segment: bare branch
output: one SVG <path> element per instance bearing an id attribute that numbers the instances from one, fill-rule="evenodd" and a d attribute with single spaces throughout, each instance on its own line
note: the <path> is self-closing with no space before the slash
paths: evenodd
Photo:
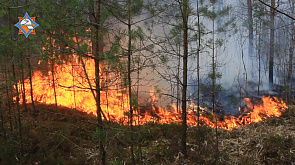
<path id="1" fill-rule="evenodd" d="M 266 3 L 261 0 L 258 0 L 258 1 L 267 6 L 273 9 L 279 13 L 280 13 L 288 17 L 293 20 L 295 20 L 295 18 L 281 11 L 276 8 L 275 8 L 270 5 Z M 292 8 L 292 10 L 293 10 L 293 9 Z"/>

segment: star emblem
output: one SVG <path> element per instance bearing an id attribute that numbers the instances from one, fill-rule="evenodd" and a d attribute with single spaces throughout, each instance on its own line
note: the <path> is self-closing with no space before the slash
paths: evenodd
<path id="1" fill-rule="evenodd" d="M 37 34 L 35 33 L 35 29 L 38 25 L 39 26 L 35 21 L 35 17 L 28 17 L 30 16 L 26 13 L 24 17 L 19 17 L 19 21 L 15 26 L 19 28 L 19 33 L 17 34 L 24 34 L 26 37 L 27 38 L 29 34 Z"/>

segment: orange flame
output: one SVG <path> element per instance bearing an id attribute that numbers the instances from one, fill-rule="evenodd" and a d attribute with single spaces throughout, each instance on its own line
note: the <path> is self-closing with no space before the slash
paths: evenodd
<path id="1" fill-rule="evenodd" d="M 94 97 L 95 93 L 90 90 L 95 87 L 95 68 L 93 60 L 83 58 L 73 55 L 70 63 L 66 63 L 59 65 L 54 63 L 54 73 L 57 103 L 59 105 L 77 109 L 91 114 L 96 115 L 96 103 Z M 246 107 L 245 109 L 246 115 L 242 115 L 238 117 L 230 116 L 225 116 L 223 120 L 218 119 L 214 114 L 206 114 L 206 108 L 200 107 L 201 112 L 199 118 L 200 124 L 204 124 L 210 127 L 216 127 L 224 129 L 231 130 L 242 125 L 248 124 L 261 121 L 265 118 L 273 116 L 278 117 L 280 116 L 282 111 L 289 107 L 284 102 L 275 97 L 272 98 L 263 96 L 260 104 L 254 104 L 249 97 L 244 99 Z M 129 105 L 128 94 L 126 94 L 121 90 L 117 90 L 122 88 L 117 81 L 111 85 L 106 84 L 108 77 L 101 73 L 101 82 L 102 86 L 101 95 L 101 108 L 105 115 L 105 119 L 124 124 L 128 124 L 128 117 Z M 168 108 L 164 109 L 156 105 L 157 98 L 154 91 L 150 91 L 151 99 L 151 107 L 147 108 L 141 107 L 138 111 L 138 115 L 135 115 L 134 120 L 134 124 L 143 124 L 149 122 L 156 122 L 164 124 L 173 123 L 181 123 L 182 119 L 181 113 L 177 112 L 177 107 L 173 104 Z M 32 77 L 34 98 L 37 102 L 48 104 L 54 104 L 55 102 L 54 91 L 51 71 L 44 73 L 40 71 L 35 71 Z M 189 126 L 198 126 L 197 106 L 193 104 L 188 104 L 187 115 L 187 122 Z M 30 91 L 29 78 L 26 81 L 26 98 L 27 102 L 30 102 Z M 81 69 L 84 62 L 85 70 Z M 102 68 L 99 69 L 102 73 Z"/>
<path id="2" fill-rule="evenodd" d="M 32 77 L 33 87 L 33 95 L 35 101 L 47 104 L 55 104 L 55 98 L 52 78 L 52 73 L 54 73 L 55 85 L 56 96 L 58 105 L 64 106 L 77 109 L 82 110 L 90 114 L 96 115 L 96 111 L 95 92 L 93 94 L 91 90 L 95 90 L 95 68 L 93 60 L 87 60 L 83 58 L 80 58 L 74 55 L 70 63 L 65 63 L 61 65 L 54 64 L 54 71 L 49 71 L 45 73 L 38 71 L 34 72 Z M 124 114 L 128 109 L 128 104 L 129 104 L 127 95 L 122 94 L 121 90 L 116 90 L 117 86 L 112 86 L 108 88 L 108 91 L 104 90 L 101 91 L 101 108 L 108 120 L 113 118 L 117 119 L 122 118 L 126 118 Z M 26 100 L 30 102 L 30 91 L 29 79 L 25 80 L 26 86 Z M 102 85 L 105 82 L 106 77 L 102 76 L 100 80 Z M 81 69 L 82 67 L 82 59 L 85 66 L 85 70 Z"/>

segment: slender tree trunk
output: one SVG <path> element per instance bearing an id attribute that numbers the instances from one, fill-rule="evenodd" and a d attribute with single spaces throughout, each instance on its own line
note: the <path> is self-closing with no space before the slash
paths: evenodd
<path id="1" fill-rule="evenodd" d="M 213 18 L 213 24 L 212 43 L 213 41 L 212 46 L 212 111 L 214 115 L 215 121 L 215 128 L 216 144 L 216 156 L 215 161 L 219 160 L 218 159 L 219 146 L 218 145 L 218 123 L 217 114 L 215 108 L 215 99 L 216 77 L 216 70 L 215 53 L 215 21 Z M 214 11 L 214 5 L 213 7 L 213 13 Z"/>
<path id="2" fill-rule="evenodd" d="M 131 73 L 131 57 L 132 53 L 131 48 L 131 39 L 132 41 L 131 34 L 131 0 L 128 0 L 128 73 L 127 77 L 128 81 L 129 99 L 130 118 L 130 122 L 131 136 L 131 147 L 130 145 L 132 160 L 133 164 L 135 164 L 134 151 L 133 144 L 134 140 L 133 133 L 133 109 L 132 94 L 132 90 Z"/>
<path id="3" fill-rule="evenodd" d="M 74 105 L 75 111 L 77 109 L 76 104 L 77 106 L 76 101 L 76 88 L 75 81 L 74 68 L 75 64 L 74 66 L 75 63 L 74 62 L 75 60 L 73 55 L 71 58 L 72 59 L 71 62 L 72 60 L 71 65 L 71 69 L 72 81 L 73 93 Z"/>
<path id="4" fill-rule="evenodd" d="M 32 69 L 30 61 L 30 53 L 28 50 L 27 64 L 28 62 L 29 75 L 30 91 L 31 98 L 33 114 L 34 118 L 36 118 L 37 114 L 35 107 L 33 92 L 33 88 L 32 75 Z"/>
<path id="5" fill-rule="evenodd" d="M 53 43 L 51 33 L 50 36 L 50 41 L 51 53 L 52 57 L 51 62 L 51 70 L 52 82 L 54 93 L 55 104 L 55 108 L 56 112 L 58 112 L 57 99 L 56 89 L 55 74 L 54 65 L 55 67 L 55 57 L 53 47 Z M 56 119 L 58 117 L 57 113 L 56 115 Z"/>
<path id="6" fill-rule="evenodd" d="M 21 61 L 21 66 L 22 64 L 21 68 L 22 67 L 21 71 L 21 75 L 22 87 L 22 96 L 24 108 L 26 111 L 28 110 L 26 100 L 26 93 L 25 89 L 26 91 L 25 85 L 25 81 L 24 70 L 24 66 L 22 58 Z"/>
<path id="7" fill-rule="evenodd" d="M 179 54 L 177 58 L 178 58 L 177 73 L 177 100 L 176 104 L 177 108 L 177 112 L 181 113 L 180 112 L 179 108 L 180 106 L 180 64 L 181 60 L 180 57 L 181 59 L 180 50 L 180 44 L 178 49 L 179 53 Z"/>
<path id="8" fill-rule="evenodd" d="M 198 94 L 197 101 L 197 105 L 198 109 L 197 107 L 198 121 L 198 130 L 200 126 L 200 57 L 201 41 L 201 34 L 200 19 L 199 4 L 199 0 L 197 0 L 197 17 L 198 25 L 197 23 L 198 29 L 198 40 L 197 57 L 197 75 L 198 83 L 197 96 Z"/>
<path id="9" fill-rule="evenodd" d="M 29 48 L 30 43 L 30 39 L 28 37 L 27 41 L 28 39 L 28 44 L 27 51 L 28 49 L 27 61 L 29 73 L 29 77 L 30 89 L 30 94 L 32 109 L 34 118 L 36 119 L 37 114 L 36 110 L 35 105 L 33 94 L 33 89 L 32 74 L 32 69 L 30 59 L 30 46 Z M 28 4 L 28 0 L 26 0 L 26 4 Z"/>
<path id="10" fill-rule="evenodd" d="M 138 101 L 139 99 L 139 95 L 140 79 L 140 55 L 139 55 L 137 63 L 137 88 L 136 95 Z M 143 164 L 143 160 L 142 147 L 141 143 L 139 143 L 139 150 L 138 148 L 139 152 L 138 150 L 140 157 L 140 164 Z M 139 135 L 141 135 L 140 117 L 138 116 L 140 116 L 139 111 L 139 109 L 136 109 L 137 113 L 138 125 L 139 131 Z M 140 46 L 141 48 L 141 45 Z"/>
<path id="11" fill-rule="evenodd" d="M 295 36 L 294 31 L 295 29 L 294 24 L 294 20 L 291 20 L 291 38 L 289 52 L 289 61 L 288 78 L 288 83 L 289 89 L 288 94 L 289 98 L 291 96 L 292 86 L 292 76 L 293 60 L 294 46 L 295 42 L 293 41 L 295 41 L 295 37 L 293 36 Z M 294 1 L 290 1 L 291 5 L 292 13 L 291 11 L 293 18 L 294 16 L 294 3 L 295 3 Z"/>
<path id="12" fill-rule="evenodd" d="M 182 146 L 182 150 L 183 154 L 187 157 L 186 141 L 187 141 L 187 103 L 186 105 L 187 98 L 186 100 L 187 92 L 187 74 L 188 56 L 188 9 L 188 0 L 183 0 L 182 9 L 182 13 L 183 13 L 182 17 L 183 21 L 183 79 L 182 98 L 182 138 L 181 142 Z"/>
<path id="13" fill-rule="evenodd" d="M 274 60 L 274 31 L 275 31 L 274 24 L 275 8 L 274 10 L 275 6 L 275 0 L 271 0 L 270 17 L 270 48 L 269 65 L 269 87 L 272 88 L 273 86 L 273 75 L 274 73 L 273 74 Z"/>
<path id="14" fill-rule="evenodd" d="M 253 23 L 252 8 L 252 0 L 247 0 L 248 14 L 248 24 L 249 28 L 248 26 L 249 30 L 249 45 L 248 50 L 249 56 L 252 56 L 253 54 L 253 43 L 254 39 L 253 30 Z"/>
<path id="15" fill-rule="evenodd" d="M 23 151 L 23 147 L 22 132 L 21 117 L 19 116 L 21 116 L 20 112 L 19 95 L 18 85 L 17 81 L 15 81 L 15 84 L 14 84 L 16 92 L 16 98 L 17 114 L 18 112 L 17 117 L 18 124 L 19 134 L 19 138 L 20 152 L 22 156 Z M 14 64 L 12 64 L 13 74 L 14 80 L 16 80 L 17 80 L 15 72 L 15 68 Z"/>
<path id="16" fill-rule="evenodd" d="M 55 72 L 54 67 L 55 67 L 54 63 L 55 65 L 54 60 L 53 58 L 51 64 L 52 81 L 54 93 L 55 104 L 56 112 L 58 112 L 57 99 L 56 87 L 55 76 Z"/>
<path id="17" fill-rule="evenodd" d="M 257 90 L 259 96 L 260 91 L 261 77 L 261 47 L 260 49 L 261 43 L 261 34 L 259 34 L 258 43 L 258 59 L 259 57 L 258 62 L 258 89 Z M 261 24 L 260 22 L 260 27 L 259 27 L 261 30 Z"/>
<path id="18" fill-rule="evenodd" d="M 212 46 L 212 112 L 215 113 L 215 45 L 214 41 L 215 39 L 214 28 L 215 20 L 213 20 L 213 28 L 212 43 L 213 41 Z"/>
<path id="19" fill-rule="evenodd" d="M 101 110 L 101 106 L 100 97 L 101 97 L 100 92 L 101 88 L 100 83 L 100 55 L 103 51 L 103 44 L 102 40 L 103 38 L 101 22 L 101 0 L 97 0 L 96 3 L 96 11 L 97 11 L 95 19 L 96 20 L 95 33 L 95 54 L 95 64 L 96 90 L 96 100 L 97 116 L 98 128 L 101 133 L 102 133 L 103 137 L 100 138 L 104 138 L 104 130 L 102 120 Z M 99 147 L 101 160 L 101 164 L 105 165 L 106 163 L 106 153 L 104 147 L 104 141 L 101 139 L 99 142 Z"/>
<path id="20" fill-rule="evenodd" d="M 241 47 L 242 49 L 241 48 L 242 54 L 242 61 L 244 70 L 245 74 L 244 72 L 245 76 L 245 81 L 244 94 L 244 98 L 248 97 L 247 96 L 247 89 L 248 75 L 246 66 L 244 58 L 243 43 Z"/>
<path id="21" fill-rule="evenodd" d="M 10 80 L 8 80 L 9 86 L 8 85 L 9 94 L 8 92 L 10 102 L 11 110 L 13 114 L 12 115 L 14 123 L 14 128 L 17 129 L 18 129 L 18 124 L 17 115 L 16 113 L 13 105 L 14 105 L 13 97 L 14 95 L 13 89 L 14 85 L 14 82 Z M 9 76 L 11 76 L 10 74 Z M 13 78 L 13 75 L 12 76 Z"/>
<path id="22" fill-rule="evenodd" d="M 201 152 L 201 139 L 200 122 L 200 88 L 201 84 L 200 77 L 200 58 L 201 40 L 201 30 L 200 17 L 199 4 L 199 0 L 197 0 L 197 18 L 198 24 L 197 22 L 198 34 L 198 38 L 197 57 L 197 79 L 198 84 L 197 91 L 197 111 L 198 119 L 197 117 L 198 125 L 198 133 L 200 138 L 198 140 L 198 149 L 199 155 Z"/>
<path id="23" fill-rule="evenodd" d="M 22 156 L 23 150 L 22 132 L 21 121 L 20 115 L 21 117 L 20 111 L 19 96 L 18 83 L 15 71 L 15 67 L 14 63 L 12 63 L 12 67 L 14 82 L 15 80 L 14 84 L 16 92 L 16 98 L 17 114 L 18 112 L 17 117 L 18 127 L 19 135 L 19 139 L 20 153 Z M 8 8 L 8 13 L 9 25 L 9 29 L 11 33 L 11 40 L 13 40 L 12 30 L 11 13 L 10 8 Z M 14 53 L 12 49 L 12 58 L 14 55 Z"/>
<path id="24" fill-rule="evenodd" d="M 81 62 L 84 74 L 85 74 L 85 77 L 89 86 L 91 92 L 94 98 L 96 99 L 95 89 L 94 89 L 89 77 L 86 69 L 87 69 L 83 59 L 80 55 L 79 57 L 79 61 Z M 75 34 L 75 38 L 77 42 L 77 46 L 80 47 L 79 40 L 78 36 L 76 35 Z M 100 112 L 103 116 L 106 121 L 107 119 L 107 118 L 103 111 L 100 111 Z M 96 43 L 93 39 L 92 43 L 93 41 L 93 45 L 97 45 L 94 43 Z"/>
<path id="25" fill-rule="evenodd" d="M 106 103 L 106 107 L 107 111 L 109 110 L 109 106 L 108 95 L 108 84 L 109 86 L 108 82 L 109 80 L 108 79 L 109 73 L 109 69 L 107 65 L 106 75 L 105 86 L 104 84 L 106 95 L 105 94 Z M 108 114 L 108 118 L 110 119 L 109 111 Z"/>
<path id="26" fill-rule="evenodd" d="M 4 127 L 4 121 L 3 114 L 2 101 L 0 101 L 0 113 L 1 127 L 5 141 L 7 141 L 6 131 Z"/>
<path id="27" fill-rule="evenodd" d="M 8 82 L 8 78 L 7 63 L 5 66 L 5 81 L 6 85 L 5 88 L 7 100 L 8 110 L 9 120 L 10 128 L 10 132 L 14 131 L 13 130 L 13 126 L 12 122 L 13 124 L 12 114 L 11 101 L 11 97 L 9 93 L 10 83 Z M 7 56 L 7 60 L 8 62 L 8 58 Z"/>
<path id="28" fill-rule="evenodd" d="M 6 78 L 7 81 L 9 93 L 8 91 L 7 94 L 9 102 L 10 110 L 12 110 L 12 106 L 13 101 L 12 97 L 13 97 L 12 85 L 14 85 L 9 82 L 8 83 L 9 76 L 8 78 L 9 73 L 8 76 L 6 73 L 7 78 L 6 76 L 7 80 Z M 9 25 L 9 29 L 11 33 L 11 40 L 13 39 L 12 32 L 11 23 L 12 25 L 11 20 L 10 8 L 8 8 L 8 17 Z M 18 127 L 18 125 L 15 112 L 13 109 L 13 114 L 15 125 L 15 129 L 19 128 Z M 7 56 L 7 62 L 9 61 L 8 54 Z"/>

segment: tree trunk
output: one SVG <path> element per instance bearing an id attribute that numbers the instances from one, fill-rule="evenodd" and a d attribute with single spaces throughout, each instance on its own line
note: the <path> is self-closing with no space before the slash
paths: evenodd
<path id="1" fill-rule="evenodd" d="M 12 65 L 13 73 L 13 77 L 15 81 L 14 83 L 16 94 L 16 98 L 17 114 L 18 127 L 19 131 L 19 138 L 20 152 L 22 156 L 23 150 L 22 134 L 22 129 L 21 120 L 20 115 L 21 117 L 20 110 L 19 97 L 18 82 L 15 80 L 17 80 L 15 72 L 15 67 L 13 63 Z"/>
<path id="2" fill-rule="evenodd" d="M 27 59 L 29 72 L 29 77 L 30 89 L 31 101 L 34 119 L 37 115 L 37 112 L 36 112 L 34 100 L 33 93 L 33 89 L 32 74 L 32 70 L 30 60 L 30 53 L 28 50 L 28 55 Z"/>
<path id="3" fill-rule="evenodd" d="M 273 86 L 273 75 L 274 73 L 273 74 L 274 60 L 274 30 L 275 32 L 274 24 L 275 8 L 274 10 L 275 6 L 275 0 L 271 0 L 270 17 L 270 48 L 269 65 L 269 87 L 272 88 Z"/>
<path id="4" fill-rule="evenodd" d="M 83 59 L 79 54 L 79 61 L 81 62 L 83 70 L 83 72 L 85 75 L 85 77 L 89 86 L 91 92 L 94 98 L 96 99 L 95 89 L 94 89 L 90 79 L 89 77 L 86 69 L 87 69 Z M 75 38 L 77 42 L 77 46 L 80 47 L 79 40 L 78 36 L 76 35 L 75 34 Z M 104 113 L 105 112 L 101 111 L 100 112 L 103 116 L 106 121 L 107 119 L 107 118 Z M 95 43 L 96 43 L 94 39 L 92 41 L 93 44 L 91 45 L 96 45 Z M 93 50 L 95 53 L 95 51 L 94 48 L 95 50 L 94 46 L 93 46 Z"/>
<path id="5" fill-rule="evenodd" d="M 199 4 L 199 0 L 197 0 L 197 18 L 198 24 L 197 22 L 198 34 L 198 39 L 197 56 L 197 79 L 198 84 L 197 91 L 197 112 L 198 118 L 197 116 L 198 126 L 198 133 L 201 138 L 200 124 L 200 88 L 201 84 L 200 79 L 200 57 L 201 41 L 201 28 L 200 17 Z M 201 139 L 200 137 L 198 140 L 198 147 L 199 155 L 201 152 Z"/>
<path id="6" fill-rule="evenodd" d="M 131 34 L 131 0 L 128 0 L 128 73 L 127 77 L 128 81 L 129 99 L 130 118 L 130 122 L 131 136 L 131 147 L 130 145 L 132 160 L 133 164 L 135 164 L 134 152 L 133 145 L 134 138 L 133 137 L 133 106 L 132 97 L 132 93 L 131 70 L 131 54 L 132 56 L 131 47 L 131 39 L 132 41 Z"/>
<path id="7" fill-rule="evenodd" d="M 177 72 L 177 98 L 176 102 L 177 100 L 176 104 L 177 112 L 181 113 L 180 112 L 179 108 L 180 106 L 180 66 L 181 58 L 180 60 L 181 56 L 180 53 L 181 49 L 179 44 L 179 53 L 178 57 Z"/>
<path id="8" fill-rule="evenodd" d="M 21 61 L 21 66 L 22 64 L 21 68 L 22 66 L 21 70 L 21 74 L 22 88 L 22 92 L 21 90 L 22 94 L 22 97 L 24 108 L 26 111 L 28 110 L 26 100 L 25 82 L 24 70 L 23 59 L 19 60 Z"/>
<path id="9" fill-rule="evenodd" d="M 10 132 L 14 131 L 13 130 L 13 125 L 12 112 L 11 112 L 12 110 L 11 105 L 12 101 L 11 96 L 9 93 L 10 89 L 8 88 L 10 88 L 10 84 L 8 82 L 8 78 L 7 63 L 5 66 L 5 84 L 6 82 L 5 88 L 7 100 L 8 110 L 9 120 L 10 128 Z M 7 62 L 8 60 L 8 55 L 7 57 Z"/>
<path id="10" fill-rule="evenodd" d="M 294 24 L 294 20 L 291 20 L 291 38 L 289 52 L 289 61 L 288 78 L 288 84 L 289 88 L 288 95 L 289 96 L 288 99 L 291 95 L 292 85 L 292 76 L 293 60 L 294 44 L 295 44 L 294 39 L 295 41 L 294 32 L 295 29 Z M 290 1 L 291 5 L 292 12 L 290 13 L 292 13 L 292 17 L 294 17 L 294 3 L 295 3 L 294 1 Z"/>
<path id="11" fill-rule="evenodd" d="M 183 79 L 182 98 L 182 140 L 182 151 L 185 156 L 187 156 L 186 144 L 187 138 L 187 114 L 186 107 L 187 107 L 186 103 L 187 99 L 186 100 L 187 90 L 187 72 L 188 54 L 188 9 L 188 0 L 183 0 L 182 10 L 183 16 L 182 14 L 183 24 Z"/>
<path id="12" fill-rule="evenodd" d="M 54 63 L 54 59 L 53 57 L 51 64 L 51 69 L 52 81 L 54 93 L 55 105 L 55 109 L 57 113 L 58 111 L 57 100 L 56 87 L 55 76 Z"/>
<path id="13" fill-rule="evenodd" d="M 200 56 L 201 40 L 201 30 L 200 19 L 199 4 L 199 0 L 197 0 L 197 17 L 198 25 L 197 23 L 198 31 L 198 39 L 197 56 L 197 79 L 198 82 L 197 97 L 198 95 L 197 100 L 197 106 L 198 122 L 198 130 L 200 126 Z"/>
<path id="14" fill-rule="evenodd" d="M 252 56 L 253 54 L 253 42 L 254 38 L 253 31 L 253 23 L 252 8 L 252 0 L 247 0 L 248 14 L 248 24 L 249 28 L 248 26 L 249 30 L 249 45 L 248 50 L 249 56 Z"/>
<path id="15" fill-rule="evenodd" d="M 99 130 L 102 134 L 102 136 L 106 136 L 104 134 L 104 130 L 102 121 L 100 97 L 100 53 L 104 52 L 103 51 L 102 38 L 103 38 L 102 34 L 101 17 L 101 0 L 97 0 L 96 3 L 96 9 L 97 13 L 95 18 L 96 22 L 95 31 L 95 56 L 95 68 L 96 88 L 96 102 L 97 114 L 98 128 Z M 106 153 L 104 147 L 104 142 L 101 138 L 99 142 L 99 147 L 101 160 L 101 164 L 105 165 L 106 163 Z M 105 137 L 100 137 L 103 138 Z"/>
<path id="16" fill-rule="evenodd" d="M 51 47 L 50 49 L 52 57 L 51 62 L 51 70 L 52 82 L 54 93 L 55 104 L 55 108 L 56 112 L 58 112 L 57 100 L 56 87 L 55 77 L 54 74 L 55 76 L 54 64 L 55 60 L 54 62 L 55 58 L 53 48 L 53 43 L 51 33 L 50 36 L 50 47 Z M 56 119 L 58 116 L 56 113 Z"/>
<path id="17" fill-rule="evenodd" d="M 19 97 L 18 83 L 17 78 L 15 72 L 15 66 L 13 61 L 12 63 L 12 69 L 13 77 L 15 82 L 14 83 L 16 94 L 16 98 L 17 114 L 17 121 L 18 125 L 17 123 L 18 128 L 19 138 L 20 153 L 22 156 L 23 150 L 22 132 L 21 121 L 20 115 L 21 116 L 20 112 Z M 9 25 L 9 29 L 11 33 L 11 41 L 13 41 L 12 30 L 11 24 L 12 26 L 11 17 L 11 12 L 9 7 L 8 9 L 8 13 Z M 12 57 L 14 57 L 14 52 L 12 49 Z"/>
<path id="18" fill-rule="evenodd" d="M 259 33 L 258 42 L 258 59 L 259 57 L 258 62 L 258 88 L 257 90 L 259 96 L 260 91 L 261 77 L 261 33 Z M 261 29 L 261 21 L 259 24 L 259 29 Z"/>
<path id="19" fill-rule="evenodd" d="M 212 32 L 213 30 L 212 37 L 212 112 L 214 116 L 215 120 L 215 127 L 216 145 L 216 156 L 215 161 L 219 160 L 218 159 L 219 146 L 218 145 L 218 123 L 217 114 L 215 108 L 215 99 L 216 77 L 216 70 L 215 53 L 215 20 L 213 17 L 213 25 Z M 213 5 L 213 12 L 215 12 L 214 7 Z"/>
<path id="20" fill-rule="evenodd" d="M 72 80 L 73 92 L 74 105 L 75 111 L 77 109 L 76 98 L 76 88 L 75 83 L 74 68 L 74 58 L 72 55 L 72 63 L 71 67 L 73 68 L 71 70 L 72 74 L 71 72 L 72 76 Z"/>
<path id="21" fill-rule="evenodd" d="M 248 77 L 247 68 L 245 63 L 244 56 L 243 46 L 240 47 L 242 47 L 241 52 L 242 50 L 242 60 L 244 71 L 245 77 L 245 81 L 244 94 L 244 98 L 247 98 L 247 87 Z"/>
<path id="22" fill-rule="evenodd" d="M 3 114 L 4 108 L 2 108 L 2 101 L 0 101 L 0 114 L 1 126 L 1 130 L 2 130 L 5 141 L 7 141 L 6 131 L 4 127 L 4 121 Z"/>

